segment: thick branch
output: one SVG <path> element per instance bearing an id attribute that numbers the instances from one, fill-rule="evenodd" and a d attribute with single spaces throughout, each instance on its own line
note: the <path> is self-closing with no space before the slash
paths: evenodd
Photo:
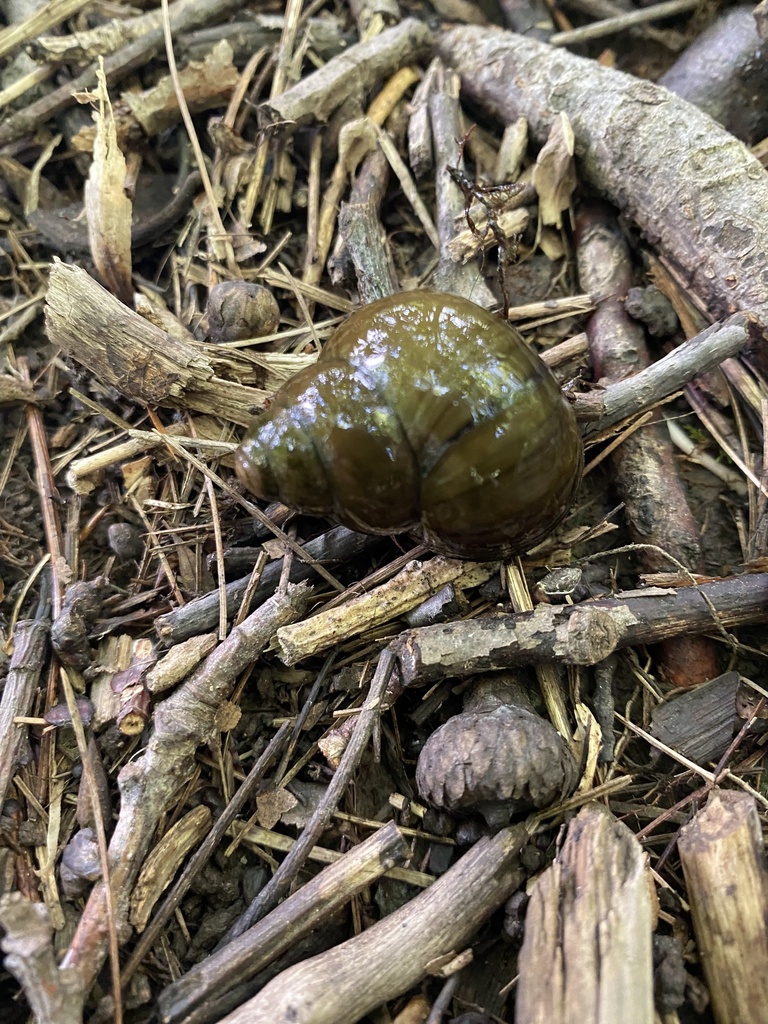
<path id="1" fill-rule="evenodd" d="M 508 124 L 525 115 L 535 136 L 543 143 L 555 115 L 564 111 L 572 123 L 582 176 L 636 222 L 645 235 L 684 270 L 693 286 L 719 316 L 738 310 L 754 312 L 764 326 L 768 326 L 768 264 L 763 256 L 768 249 L 768 175 L 749 149 L 692 105 L 660 87 L 536 41 L 499 30 L 462 26 L 442 35 L 437 48 L 443 59 L 461 73 L 464 91 Z"/>

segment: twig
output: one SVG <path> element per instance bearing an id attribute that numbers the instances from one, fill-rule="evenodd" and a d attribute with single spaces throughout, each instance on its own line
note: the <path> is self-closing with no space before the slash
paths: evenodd
<path id="1" fill-rule="evenodd" d="M 209 957 L 164 991 L 159 1000 L 162 1021 L 170 1024 L 184 1018 L 201 1004 L 250 978 L 311 930 L 329 919 L 357 893 L 407 856 L 407 847 L 394 822 L 390 822 L 301 887 L 276 909 L 221 950 Z"/>
<path id="2" fill-rule="evenodd" d="M 686 383 L 699 374 L 706 372 L 736 353 L 752 339 L 760 337 L 760 332 L 752 318 L 745 314 L 737 314 L 721 324 L 715 324 L 638 373 L 608 386 L 603 392 L 596 391 L 576 398 L 574 403 L 578 419 L 591 420 L 588 434 L 593 435 L 609 428 L 628 416 L 641 412 L 677 391 Z"/>
<path id="3" fill-rule="evenodd" d="M 624 13 L 575 29 L 553 34 L 548 41 L 552 46 L 569 46 L 600 38 L 610 34 L 617 33 L 646 22 L 675 16 L 698 7 L 700 0 L 667 0 L 645 8 Z"/>
<path id="4" fill-rule="evenodd" d="M 277 1020 L 291 1020 L 296 1024 L 333 1024 L 356 1021 L 376 1007 L 408 990 L 425 976 L 435 962 L 452 958 L 467 944 L 481 923 L 515 891 L 526 876 L 516 857 L 528 834 L 523 825 L 503 830 L 492 838 L 483 838 L 427 890 L 373 926 L 331 950 L 283 972 L 254 997 L 224 1019 L 223 1024 L 273 1024 Z"/>
<path id="5" fill-rule="evenodd" d="M 572 606 L 538 605 L 532 613 L 477 618 L 444 625 L 433 625 L 405 631 L 390 647 L 397 654 L 403 685 L 428 684 L 452 675 L 459 677 L 548 660 L 561 660 L 571 664 L 597 664 L 616 650 L 642 643 L 652 643 L 688 632 L 699 633 L 768 620 L 768 573 L 726 578 L 713 583 L 660 591 L 649 588 L 644 595 L 599 599 Z"/>
<path id="6" fill-rule="evenodd" d="M 212 854 L 232 823 L 250 798 L 254 790 L 278 755 L 288 739 L 291 724 L 286 722 L 276 732 L 223 812 L 217 819 L 209 834 L 198 848 L 147 927 L 122 972 L 122 986 L 125 987 L 180 904 L 184 896 Z"/>
<path id="7" fill-rule="evenodd" d="M 28 716 L 31 711 L 35 690 L 39 685 L 47 646 L 48 624 L 43 619 L 18 621 L 13 631 L 13 650 L 0 702 L 0 806 L 4 802 L 16 764 L 20 746 L 24 736 L 24 727 L 15 724 L 14 718 Z"/>
<path id="8" fill-rule="evenodd" d="M 43 903 L 30 903 L 18 891 L 3 896 L 0 900 L 0 921 L 6 933 L 0 944 L 6 954 L 4 965 L 21 983 L 35 1017 L 36 1024 L 82 1024 L 84 993 L 81 978 L 76 970 L 57 968 L 53 953 L 53 930 L 46 907 Z"/>

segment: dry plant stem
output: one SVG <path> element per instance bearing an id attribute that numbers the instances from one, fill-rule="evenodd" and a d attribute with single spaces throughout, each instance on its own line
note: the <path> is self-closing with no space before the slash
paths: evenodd
<path id="1" fill-rule="evenodd" d="M 428 100 L 435 169 L 437 224 L 439 243 L 439 262 L 434 274 L 432 283 L 436 289 L 463 296 L 486 308 L 495 305 L 496 299 L 487 284 L 477 262 L 455 263 L 448 246 L 455 236 L 454 222 L 464 211 L 464 199 L 461 191 L 448 172 L 448 166 L 461 167 L 459 141 L 464 134 L 459 103 L 460 81 L 459 76 L 448 70 L 439 62 L 435 70 L 432 89 Z"/>
<path id="2" fill-rule="evenodd" d="M 33 453 L 35 469 L 35 480 L 39 498 L 41 513 L 47 546 L 51 561 L 52 591 L 52 617 L 54 621 L 61 612 L 64 588 L 62 574 L 65 567 L 61 526 L 59 515 L 60 498 L 54 483 L 46 434 L 41 409 L 29 403 L 26 407 L 29 437 Z M 30 383 L 26 359 L 19 359 L 19 368 L 25 383 Z"/>
<path id="3" fill-rule="evenodd" d="M 270 54 L 281 36 L 284 20 L 281 14 L 259 14 L 249 11 L 247 20 L 227 22 L 180 36 L 176 42 L 184 59 L 202 59 L 219 39 L 226 39 L 231 45 L 236 63 L 244 65 L 260 48 L 266 48 Z M 306 43 L 326 61 L 348 47 L 350 37 L 344 32 L 341 19 L 320 16 L 303 20 L 301 40 L 302 46 Z M 245 121 L 241 120 L 238 127 L 238 132 Z"/>
<path id="4" fill-rule="evenodd" d="M 231 240 L 225 230 L 211 182 L 205 159 L 185 96 L 175 57 L 173 39 L 173 29 L 170 21 L 169 0 L 161 0 L 163 28 L 166 56 L 180 114 L 192 149 L 208 202 L 207 216 L 210 220 L 213 230 L 208 232 L 212 256 L 220 258 L 222 251 L 230 274 L 235 278 L 240 277 L 240 270 L 235 257 Z"/>
<path id="5" fill-rule="evenodd" d="M 366 237 L 357 237 L 363 233 L 356 229 L 354 216 L 348 215 L 350 235 L 349 242 L 346 237 L 347 231 L 341 224 L 345 209 L 359 209 L 362 216 L 369 216 L 368 207 L 376 212 L 380 237 L 373 235 L 374 243 L 386 253 L 387 260 L 391 260 L 391 253 L 383 238 L 384 230 L 380 220 L 380 212 L 390 179 L 389 164 L 381 150 L 377 147 L 365 157 L 358 171 L 350 192 L 348 202 L 341 208 L 339 222 L 340 238 L 328 263 L 331 279 L 335 282 L 337 278 L 343 281 L 347 273 L 346 263 L 351 258 L 358 276 L 359 288 L 363 288 L 364 261 L 369 257 L 364 249 L 371 231 L 366 232 Z M 385 294 L 393 294 L 397 289 L 396 275 L 389 264 L 385 275 L 379 274 L 379 289 L 390 288 Z M 397 111 L 388 119 L 387 128 L 397 139 L 402 132 L 400 123 L 402 119 Z M 379 253 L 373 263 L 381 266 L 382 258 Z"/>
<path id="6" fill-rule="evenodd" d="M 648 21 L 672 17 L 698 6 L 698 0 L 664 0 L 666 1 L 638 10 L 629 11 L 583 27 L 553 34 L 549 41 L 552 46 L 566 46 L 578 44 L 594 39 L 602 38 L 607 35 L 620 32 Z"/>
<path id="7" fill-rule="evenodd" d="M 276 732 L 223 812 L 217 819 L 208 835 L 200 845 L 147 927 L 122 972 L 122 983 L 123 989 L 150 950 L 199 873 L 207 863 L 229 827 L 241 811 L 268 769 L 279 755 L 288 738 L 291 727 L 287 721 Z"/>
<path id="8" fill-rule="evenodd" d="M 393 294 L 397 291 L 397 284 L 392 274 L 390 258 L 383 239 L 384 233 L 376 205 L 370 198 L 358 203 L 343 203 L 340 209 L 338 225 L 340 234 L 355 268 L 360 299 L 362 305 Z"/>
<path id="9" fill-rule="evenodd" d="M 392 867 L 406 860 L 408 848 L 394 822 L 390 822 L 301 887 L 267 916 L 221 950 L 207 958 L 162 993 L 159 1000 L 162 1021 L 169 1023 L 180 1021 L 203 1002 L 211 999 L 252 977 L 304 936 L 330 918 L 354 896 Z"/>
<path id="10" fill-rule="evenodd" d="M 451 675 L 459 677 L 548 660 L 561 660 L 570 664 L 595 664 L 619 649 L 643 643 L 653 643 L 681 634 L 711 632 L 717 636 L 721 629 L 768 621 L 768 573 L 727 578 L 696 587 L 682 587 L 670 592 L 649 590 L 641 597 L 600 599 L 573 606 L 539 604 L 533 612 L 470 620 L 406 630 L 389 647 L 397 655 L 403 685 L 430 684 Z"/>
<path id="11" fill-rule="evenodd" d="M 347 184 L 348 170 L 347 162 L 339 156 L 324 192 L 319 215 L 317 242 L 311 263 L 306 266 L 303 278 L 304 285 L 312 287 L 318 284 L 324 271 L 326 260 L 330 251 L 338 213 L 338 207 Z M 414 74 L 411 69 L 403 68 L 395 74 L 370 105 L 367 112 L 367 119 L 377 127 L 384 123 L 394 111 L 404 92 L 413 84 Z M 380 143 L 382 150 L 381 140 L 390 138 L 387 134 L 379 132 Z"/>
<path id="12" fill-rule="evenodd" d="M 626 13 L 618 2 L 611 0 L 569 0 L 569 7 L 580 11 L 597 20 L 619 16 Z M 661 30 L 647 24 L 635 27 L 630 27 L 627 31 L 630 36 L 643 38 L 660 43 L 667 49 L 679 50 L 685 43 L 682 38 L 678 46 L 670 30 Z M 514 30 L 513 26 L 508 26 Z"/>
<path id="13" fill-rule="evenodd" d="M 0 703 L 0 807 L 5 800 L 14 770 L 25 727 L 14 723 L 14 718 L 29 716 L 35 692 L 39 685 L 47 648 L 49 626 L 44 620 L 21 620 L 16 623 L 13 632 L 13 650 Z"/>
<path id="14" fill-rule="evenodd" d="M 570 743 L 572 734 L 565 699 L 557 672 L 553 665 L 545 663 L 538 666 L 536 670 L 538 681 L 550 720 L 559 733 Z M 533 603 L 518 559 L 515 564 L 509 564 L 506 568 L 506 577 L 513 608 L 517 612 L 533 612 Z"/>
<path id="15" fill-rule="evenodd" d="M 412 609 L 450 583 L 461 589 L 479 585 L 491 577 L 497 568 L 495 563 L 464 562 L 442 556 L 438 556 L 425 562 L 414 561 L 394 578 L 371 592 L 352 599 L 342 606 L 320 612 L 294 627 L 279 630 L 276 637 L 276 645 L 280 659 L 287 665 L 293 665 L 305 658 L 323 651 L 365 631 L 387 622 Z"/>
<path id="16" fill-rule="evenodd" d="M 289 586 L 286 594 L 273 598 L 236 628 L 175 692 L 156 707 L 153 718 L 153 731 L 144 753 L 121 770 L 118 780 L 121 796 L 120 815 L 110 843 L 111 880 L 119 929 L 127 920 L 131 891 L 161 815 L 170 807 L 192 772 L 196 748 L 214 734 L 216 712 L 222 701 L 228 698 L 240 673 L 256 660 L 279 626 L 304 614 L 308 597 L 306 586 Z M 84 990 L 89 990 L 104 960 L 105 918 L 105 890 L 99 883 L 92 892 L 62 965 L 80 971 Z"/>
<path id="17" fill-rule="evenodd" d="M 82 1024 L 85 994 L 80 976 L 75 970 L 57 967 L 53 952 L 53 930 L 45 904 L 28 902 L 19 892 L 4 895 L 0 901 L 0 923 L 6 932 L 0 944 L 5 954 L 4 966 L 21 984 L 33 1013 L 36 1024 Z"/>
<path id="18" fill-rule="evenodd" d="M 52 92 L 5 119 L 0 126 L 0 146 L 5 146 L 28 134 L 34 133 L 51 118 L 74 104 L 74 94 L 91 90 L 96 84 L 96 64 Z M 163 29 L 158 27 L 120 49 L 104 61 L 104 69 L 107 85 L 111 87 L 144 66 L 163 49 Z M 174 31 L 188 30 L 200 26 L 217 17 L 221 17 L 243 6 L 243 0 L 195 0 L 183 6 L 175 18 L 172 13 L 171 25 Z"/>
<path id="19" fill-rule="evenodd" d="M 706 805 L 680 833 L 678 848 L 685 878 L 699 954 L 710 992 L 715 1019 L 720 1024 L 767 1024 L 768 1006 L 765 997 L 765 982 L 768 975 L 768 881 L 760 821 L 753 798 L 748 794 L 729 791 L 714 791 Z"/>
<path id="20" fill-rule="evenodd" d="M 563 341 L 539 353 L 541 358 L 550 368 L 554 370 L 570 361 L 586 355 L 588 348 L 587 336 L 584 332 Z"/>
<path id="21" fill-rule="evenodd" d="M 273 1024 L 277 1021 L 291 1021 L 296 1024 L 352 1024 L 376 1007 L 408 990 L 426 976 L 431 961 L 462 950 L 482 923 L 519 887 L 525 876 L 516 857 L 528 835 L 523 825 L 503 830 L 492 838 L 483 838 L 428 889 L 367 930 L 331 950 L 295 966 L 277 976 L 258 995 L 223 1019 L 225 1024 Z"/>
<path id="22" fill-rule="evenodd" d="M 663 252 L 682 269 L 697 292 L 718 316 L 736 310 L 752 311 L 764 325 L 768 324 L 768 265 L 762 256 L 768 249 L 768 175 L 745 146 L 694 107 L 657 86 L 549 46 L 501 31 L 460 27 L 443 34 L 438 43 L 439 54 L 462 74 L 462 83 L 468 94 L 509 124 L 524 114 L 536 138 L 543 142 L 556 114 L 566 112 L 573 126 L 581 176 L 620 207 Z"/>
<path id="23" fill-rule="evenodd" d="M 594 435 L 613 426 L 628 416 L 637 414 L 674 393 L 699 374 L 706 372 L 736 353 L 752 340 L 757 341 L 762 335 L 753 318 L 745 314 L 736 314 L 723 323 L 713 325 L 635 375 L 607 386 L 604 391 L 595 391 L 575 397 L 574 404 L 577 418 L 588 422 L 588 434 Z"/>
<path id="24" fill-rule="evenodd" d="M 66 671 L 61 669 L 61 683 L 76 741 L 81 764 L 85 798 L 89 805 L 89 820 L 93 823 L 97 838 L 103 891 L 105 895 L 104 905 L 105 923 L 110 972 L 111 994 L 114 1004 L 114 1024 L 123 1024 L 123 1009 L 120 987 L 119 942 L 117 932 L 116 899 L 112 884 L 112 875 L 107 846 L 107 832 L 100 799 L 100 785 L 97 771 L 92 754 L 95 744 L 89 749 L 84 726 L 80 716 L 72 683 Z"/>
<path id="25" fill-rule="evenodd" d="M 252 824 L 241 826 L 236 822 L 228 831 L 233 840 L 227 852 L 240 846 L 244 846 L 257 852 L 268 850 L 280 853 L 289 853 L 297 841 L 281 833 Z M 435 876 L 409 867 L 392 867 L 385 872 L 387 877 L 421 888 L 428 888 L 435 880 Z M 306 857 L 309 862 L 324 866 L 335 863 L 346 855 L 320 845 L 313 846 Z M 344 812 L 335 811 L 333 817 L 339 820 L 345 820 Z M 402 831 L 406 834 L 408 829 Z"/>
<path id="26" fill-rule="evenodd" d="M 693 572 L 703 572 L 700 532 L 680 477 L 668 433 L 658 410 L 650 423 L 624 440 L 610 455 L 617 493 L 624 504 L 626 518 L 633 542 L 651 544 L 668 552 Z M 643 328 L 626 313 L 623 300 L 634 279 L 628 246 L 614 216 L 606 206 L 592 204 L 582 209 L 576 223 L 577 258 L 581 287 L 595 297 L 597 308 L 586 325 L 594 374 L 602 381 L 613 382 L 629 377 L 651 364 Z M 662 660 L 667 677 L 678 686 L 693 686 L 717 675 L 717 665 L 713 643 L 704 637 L 681 637 L 663 644 Z M 665 559 L 648 547 L 641 552 L 642 567 L 647 573 L 658 570 Z"/>
<path id="27" fill-rule="evenodd" d="M 265 887 L 254 899 L 245 912 L 230 930 L 220 944 L 219 948 L 237 937 L 272 911 L 287 894 L 313 846 L 319 841 L 357 767 L 378 721 L 384 697 L 394 665 L 394 658 L 386 651 L 380 655 L 376 671 L 371 681 L 368 695 L 361 709 L 351 737 L 332 779 L 297 841 Z"/>
<path id="28" fill-rule="evenodd" d="M 123 47 L 146 35 L 153 30 L 162 26 L 162 10 L 158 7 L 146 13 L 122 19 L 116 18 L 91 30 L 79 31 L 72 35 L 38 35 L 34 43 L 35 48 L 46 56 L 62 63 L 72 62 L 81 63 L 97 59 L 99 55 L 106 57 Z M 178 0 L 170 5 L 171 28 L 177 33 L 182 25 L 185 30 L 195 27 L 186 23 L 187 11 L 194 12 L 199 6 L 198 0 Z"/>
<path id="29" fill-rule="evenodd" d="M 218 620 L 220 596 L 217 590 L 156 618 L 155 626 L 158 636 L 167 643 L 176 643 L 214 628 Z M 311 559 L 333 566 L 344 563 L 360 554 L 377 541 L 376 537 L 355 532 L 343 527 L 336 527 L 303 545 L 303 549 Z M 274 593 L 280 578 L 284 560 L 278 558 L 267 565 L 251 598 L 251 606 L 257 606 Z M 250 581 L 250 575 L 226 585 L 226 603 L 227 615 L 230 619 L 236 614 Z M 294 559 L 291 566 L 290 582 L 297 583 L 314 577 L 316 573 L 309 562 Z"/>
<path id="30" fill-rule="evenodd" d="M 362 100 L 373 87 L 400 69 L 417 61 L 432 43 L 432 36 L 426 25 L 415 19 L 405 19 L 401 23 L 366 42 L 358 43 L 330 60 L 321 68 L 257 109 L 261 128 L 277 122 L 300 124 L 312 122 L 326 122 L 341 104 L 355 94 Z"/>
<path id="31" fill-rule="evenodd" d="M 630 830 L 616 819 L 601 805 L 593 804 L 583 808 L 571 823 L 565 842 L 553 865 L 538 878 L 531 892 L 525 922 L 525 938 L 520 952 L 515 1024 L 570 1024 L 575 1021 L 620 1021 L 624 1024 L 654 1024 L 651 882 L 646 855 Z"/>

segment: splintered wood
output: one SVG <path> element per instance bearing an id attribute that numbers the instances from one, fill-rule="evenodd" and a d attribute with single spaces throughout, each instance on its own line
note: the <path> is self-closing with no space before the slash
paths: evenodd
<path id="1" fill-rule="evenodd" d="M 768 871 L 760 821 L 754 800 L 748 793 L 718 791 L 711 794 L 706 806 L 680 833 L 679 852 L 688 890 L 694 929 L 717 1024 L 767 1024 L 768 1004 L 766 1000 L 766 979 L 768 975 Z"/>
<path id="2" fill-rule="evenodd" d="M 538 878 L 531 892 L 519 965 L 516 1024 L 609 1024 L 618 1020 L 625 1024 L 654 1024 L 652 937 L 655 921 L 653 885 L 645 855 L 630 830 L 598 805 L 583 808 L 569 826 L 567 838 L 553 865 Z"/>

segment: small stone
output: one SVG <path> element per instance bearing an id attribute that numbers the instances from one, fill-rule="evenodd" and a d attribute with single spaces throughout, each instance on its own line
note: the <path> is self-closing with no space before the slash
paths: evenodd
<path id="1" fill-rule="evenodd" d="M 670 301 L 656 286 L 650 285 L 644 288 L 637 287 L 629 289 L 625 302 L 625 309 L 633 318 L 645 324 L 649 333 L 655 337 L 666 337 L 674 333 L 679 325 L 678 318 Z"/>
<path id="2" fill-rule="evenodd" d="M 142 556 L 144 549 L 144 542 L 138 529 L 129 523 L 122 522 L 110 525 L 108 529 L 108 541 L 112 550 L 119 559 L 138 559 Z"/>

